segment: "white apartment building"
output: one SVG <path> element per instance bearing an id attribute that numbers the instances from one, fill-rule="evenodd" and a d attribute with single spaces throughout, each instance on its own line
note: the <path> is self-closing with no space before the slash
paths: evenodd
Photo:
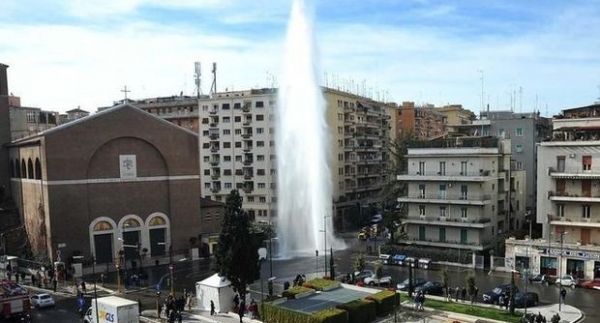
<path id="1" fill-rule="evenodd" d="M 400 242 L 405 244 L 437 248 L 449 248 L 479 252 L 494 248 L 502 241 L 505 234 L 522 226 L 525 212 L 525 175 L 523 171 L 511 171 L 511 149 L 510 140 L 487 137 L 460 137 L 462 138 L 439 139 L 428 142 L 416 144 L 409 148 L 406 157 L 408 161 L 408 173 L 397 176 L 397 180 L 407 182 L 408 186 L 408 194 L 398 198 L 398 202 L 408 204 L 408 214 L 403 222 L 408 238 Z"/>
<path id="2" fill-rule="evenodd" d="M 562 117 L 553 119 L 554 140 L 538 144 L 538 153 L 537 222 L 543 225 L 543 240 L 506 240 L 506 258 L 511 260 L 516 269 L 530 268 L 533 273 L 543 273 L 553 275 L 571 274 L 577 277 L 587 279 L 600 278 L 600 116 L 600 103 L 590 106 L 564 110 Z"/>

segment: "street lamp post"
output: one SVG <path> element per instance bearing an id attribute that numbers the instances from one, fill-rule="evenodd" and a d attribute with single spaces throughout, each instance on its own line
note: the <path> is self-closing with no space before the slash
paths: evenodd
<path id="1" fill-rule="evenodd" d="M 161 319 L 160 318 L 160 297 L 161 293 L 162 292 L 158 291 L 156 293 L 156 302 L 157 318 Z"/>
<path id="2" fill-rule="evenodd" d="M 170 289 L 171 295 L 174 295 L 174 286 L 173 275 L 174 267 L 173 263 L 171 263 L 169 264 L 170 278 Z"/>
<path id="3" fill-rule="evenodd" d="M 93 254 L 91 259 L 92 261 L 93 278 L 94 282 L 94 294 L 95 308 L 96 318 L 96 322 L 100 322 L 99 319 L 98 307 L 97 298 L 97 289 L 96 285 L 97 281 L 95 269 L 95 258 Z"/>
<path id="4" fill-rule="evenodd" d="M 319 249 L 315 250 L 315 254 L 316 258 L 314 259 L 316 259 L 315 266 L 316 264 L 315 269 L 315 275 L 317 275 L 318 271 L 318 250 Z"/>
<path id="5" fill-rule="evenodd" d="M 559 265 L 557 278 L 561 279 L 562 266 L 563 250 L 564 236 L 567 232 L 563 231 L 561 232 L 560 233 L 560 246 Z M 559 308 L 559 313 L 561 310 L 561 299 L 562 281 L 560 281 L 558 290 Z"/>
<path id="6" fill-rule="evenodd" d="M 264 315 L 264 293 L 263 280 L 262 265 L 266 257 L 266 255 L 267 251 L 263 248 L 259 248 L 258 250 L 259 260 L 259 269 L 261 289 L 261 315 Z"/>
<path id="7" fill-rule="evenodd" d="M 331 217 L 327 215 L 325 215 L 323 216 L 324 222 L 324 229 L 319 231 L 324 233 L 324 269 L 325 275 L 326 277 L 328 272 L 327 267 L 327 246 L 326 242 L 327 232 L 327 218 Z"/>

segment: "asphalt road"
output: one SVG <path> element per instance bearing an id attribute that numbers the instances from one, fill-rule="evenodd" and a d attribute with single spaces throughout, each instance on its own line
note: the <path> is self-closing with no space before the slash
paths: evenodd
<path id="1" fill-rule="evenodd" d="M 272 265 L 272 274 L 269 262 L 263 263 L 262 272 L 262 278 L 276 277 L 276 283 L 291 282 L 298 273 L 309 273 L 323 270 L 325 260 L 322 254 L 318 259 L 314 256 L 290 259 L 274 259 Z M 149 288 L 143 288 L 139 290 L 129 289 L 124 296 L 132 300 L 141 301 L 143 309 L 152 309 L 156 307 L 156 285 L 160 282 L 161 299 L 170 292 L 168 281 L 170 273 L 168 266 L 150 268 Z M 181 263 L 176 264 L 173 272 L 174 280 L 174 290 L 179 294 L 185 289 L 194 291 L 196 282 L 213 274 L 210 260 L 200 260 L 200 261 Z M 600 290 L 575 289 L 567 289 L 566 303 L 575 306 L 584 312 L 586 317 L 585 322 L 600 322 Z M 59 299 L 55 309 L 41 310 L 34 310 L 34 321 L 59 323 L 66 322 L 77 322 L 78 318 L 76 311 L 75 299 Z M 366 249 L 366 244 L 355 240 L 348 240 L 349 248 L 345 250 L 335 252 L 334 259 L 337 274 L 350 272 L 355 256 Z M 510 282 L 510 274 L 494 272 L 489 276 L 487 271 L 474 271 L 475 279 L 480 292 L 479 296 L 498 285 Z M 558 297 L 558 289 L 554 286 L 545 286 L 538 284 L 528 284 L 528 290 L 538 293 L 541 303 L 557 303 Z M 448 267 L 450 286 L 465 286 L 465 279 L 470 270 L 466 269 L 460 270 Z M 384 266 L 384 272 L 390 273 L 395 281 L 401 281 L 408 277 L 407 267 Z M 416 276 L 429 280 L 441 281 L 441 268 L 436 268 L 429 270 L 415 269 Z M 525 290 L 524 280 L 517 280 L 516 283 L 520 290 Z M 260 289 L 258 282 L 252 288 L 256 291 Z M 370 257 L 371 261 L 376 257 Z M 371 263 L 366 267 L 372 267 Z M 108 284 L 107 287 L 115 287 Z"/>

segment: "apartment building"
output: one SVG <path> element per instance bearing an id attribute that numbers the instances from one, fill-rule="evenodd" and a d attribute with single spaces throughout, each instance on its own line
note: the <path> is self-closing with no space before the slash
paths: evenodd
<path id="1" fill-rule="evenodd" d="M 398 107 L 396 121 L 396 130 L 397 132 L 396 137 L 400 138 L 404 136 L 413 135 L 420 140 L 426 140 L 442 136 L 445 132 L 444 120 L 445 115 L 439 112 L 433 105 L 415 106 L 414 102 L 402 102 L 402 105 Z"/>
<path id="2" fill-rule="evenodd" d="M 564 110 L 563 114 L 553 119 L 553 140 L 538 144 L 537 191 L 537 222 L 543 225 L 543 240 L 507 240 L 506 258 L 511 259 L 515 268 L 529 268 L 534 273 L 542 273 L 554 275 L 572 274 L 580 278 L 600 278 L 600 201 L 600 141 L 600 103 L 584 107 Z"/>
<path id="3" fill-rule="evenodd" d="M 43 109 L 32 107 L 26 107 L 18 105 L 10 105 L 10 122 L 11 140 L 15 140 L 32 135 L 36 134 L 42 131 L 55 127 L 59 124 L 58 119 L 59 114 L 56 112 L 41 110 Z"/>
<path id="4" fill-rule="evenodd" d="M 143 110 L 194 132 L 198 133 L 199 130 L 198 97 L 181 95 L 181 96 L 158 97 L 136 100 L 129 103 L 134 105 Z M 200 99 L 207 99 L 209 96 L 201 96 Z"/>
<path id="5" fill-rule="evenodd" d="M 469 124 L 476 119 L 476 115 L 471 111 L 464 108 L 459 104 L 455 104 L 451 105 L 447 105 L 439 108 L 436 110 L 443 115 L 443 121 L 445 125 L 452 124 Z"/>
<path id="6" fill-rule="evenodd" d="M 505 235 L 523 225 L 525 177 L 523 171 L 512 171 L 510 166 L 511 154 L 510 140 L 502 140 L 492 137 L 466 137 L 462 138 L 439 139 L 413 145 L 407 150 L 408 170 L 406 174 L 398 175 L 397 180 L 406 182 L 408 186 L 408 194 L 398 198 L 398 202 L 407 204 L 408 208 L 407 218 L 403 221 L 408 237 L 401 243 L 433 248 L 448 248 L 480 252 L 497 247 Z"/>

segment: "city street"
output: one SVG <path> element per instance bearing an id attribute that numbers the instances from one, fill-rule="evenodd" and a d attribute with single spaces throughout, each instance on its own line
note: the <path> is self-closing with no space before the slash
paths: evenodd
<path id="1" fill-rule="evenodd" d="M 156 305 L 156 286 L 160 281 L 161 299 L 169 293 L 168 279 L 170 275 L 168 265 L 164 265 L 149 269 L 149 282 L 148 287 L 139 289 L 128 289 L 123 296 L 136 301 L 141 301 L 143 309 L 154 309 Z M 321 272 L 325 263 L 324 257 L 310 257 L 287 259 L 273 259 L 272 266 L 276 284 L 283 284 L 286 280 L 291 282 L 298 273 L 310 274 L 317 270 Z M 195 291 L 195 283 L 207 277 L 212 274 L 212 263 L 208 260 L 204 259 L 199 261 L 180 263 L 176 264 L 173 272 L 174 280 L 174 290 L 178 293 L 182 293 L 184 289 Z M 579 288 L 573 289 L 567 288 L 566 303 L 575 306 L 584 312 L 586 322 L 600 322 L 600 311 L 596 308 L 600 301 L 600 291 Z M 42 322 L 50 319 L 54 322 L 70 322 L 77 317 L 75 302 L 74 298 L 66 299 L 60 298 L 55 309 L 41 310 L 34 310 L 34 317 L 36 322 Z M 335 252 L 336 274 L 348 273 L 352 267 L 354 257 L 366 248 L 363 242 L 347 239 L 349 249 Z M 476 284 L 479 288 L 479 296 L 498 285 L 510 282 L 510 275 L 506 273 L 495 272 L 489 275 L 487 271 L 475 271 Z M 528 290 L 539 294 L 541 304 L 558 303 L 558 290 L 556 286 L 545 286 L 538 284 L 528 284 Z M 450 283 L 451 287 L 464 286 L 467 274 L 471 270 L 448 267 Z M 395 281 L 402 281 L 408 277 L 408 267 L 384 266 L 384 272 L 390 274 Z M 429 270 L 415 269 L 415 276 L 429 280 L 441 281 L 441 267 Z M 266 293 L 266 278 L 270 277 L 270 265 L 267 260 L 262 267 L 262 276 L 265 282 L 264 289 Z M 251 287 L 254 297 L 260 297 L 260 280 Z M 368 256 L 367 261 L 367 267 L 372 269 L 376 256 Z M 517 279 L 516 284 L 520 290 L 525 290 L 524 280 Z M 105 287 L 115 288 L 115 284 L 109 283 Z M 112 275 L 107 278 L 115 280 Z"/>

